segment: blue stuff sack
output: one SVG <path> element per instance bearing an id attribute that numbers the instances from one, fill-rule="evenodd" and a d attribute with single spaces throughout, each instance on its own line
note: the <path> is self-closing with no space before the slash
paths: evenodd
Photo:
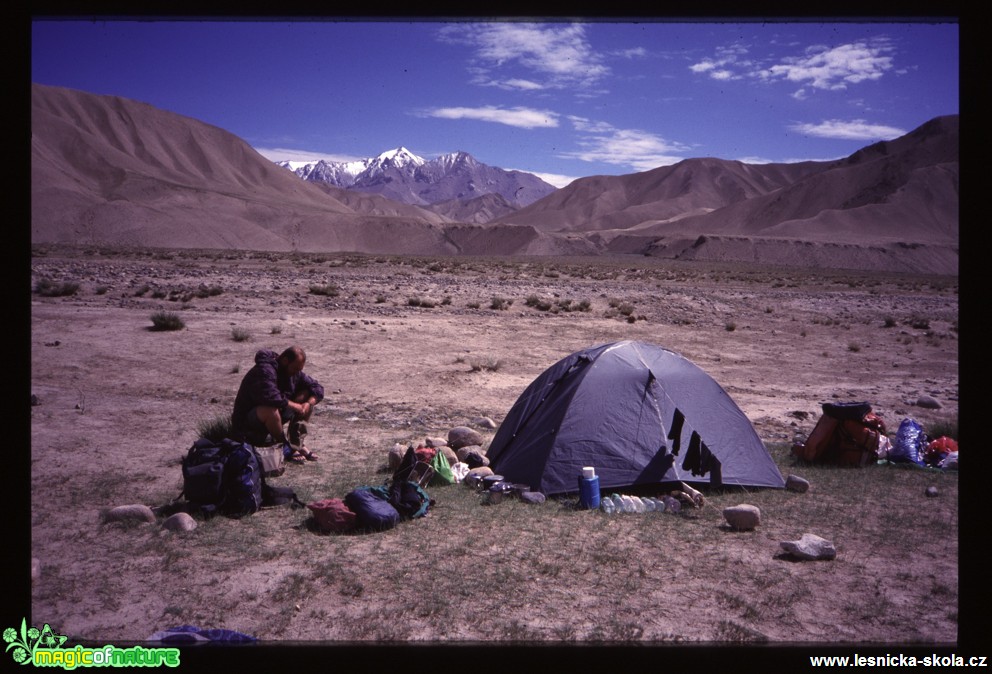
<path id="1" fill-rule="evenodd" d="M 919 423 L 911 418 L 906 418 L 901 423 L 897 431 L 893 446 L 888 456 L 889 460 L 895 463 L 912 463 L 918 465 L 925 465 L 924 457 L 928 439 Z"/>
<path id="2" fill-rule="evenodd" d="M 355 525 L 357 529 L 362 529 L 374 531 L 383 531 L 395 527 L 401 519 L 400 514 L 390 502 L 388 491 L 380 487 L 359 487 L 347 494 L 344 498 L 345 505 L 356 515 Z"/>

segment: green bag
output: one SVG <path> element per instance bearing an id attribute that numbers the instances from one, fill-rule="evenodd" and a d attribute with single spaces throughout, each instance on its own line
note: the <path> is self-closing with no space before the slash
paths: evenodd
<path id="1" fill-rule="evenodd" d="M 450 464 L 443 451 L 438 448 L 429 464 L 434 469 L 434 474 L 429 484 L 433 486 L 452 484 L 456 482 L 454 474 L 451 468 Z"/>

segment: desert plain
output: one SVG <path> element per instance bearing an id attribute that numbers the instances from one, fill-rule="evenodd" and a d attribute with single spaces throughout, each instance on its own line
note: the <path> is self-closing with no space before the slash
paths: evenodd
<path id="1" fill-rule="evenodd" d="M 638 641 L 644 643 L 880 644 L 953 645 L 959 637 L 958 474 L 882 466 L 814 471 L 792 463 L 788 447 L 812 431 L 824 402 L 867 401 L 893 432 L 907 416 L 926 426 L 957 424 L 959 399 L 958 277 L 673 261 L 641 257 L 553 258 L 434 257 L 35 245 L 31 257 L 32 289 L 41 281 L 79 285 L 67 296 L 30 295 L 30 547 L 38 570 L 31 587 L 30 617 L 78 640 L 101 643 L 139 641 L 161 629 L 182 623 L 242 631 L 268 643 L 318 644 Z M 778 491 L 713 495 L 703 509 L 684 518 L 626 519 L 573 511 L 567 500 L 485 507 L 460 484 L 431 490 L 436 503 L 429 516 L 371 536 L 321 536 L 306 527 L 307 510 L 274 507 L 238 521 L 215 517 L 190 533 L 164 532 L 155 524 L 103 523 L 99 513 L 112 505 L 169 503 L 181 490 L 180 458 L 197 437 L 198 423 L 230 412 L 234 395 L 257 350 L 299 344 L 308 352 L 307 371 L 325 386 L 326 398 L 316 409 L 308 443 L 321 460 L 288 469 L 276 482 L 293 487 L 304 502 L 341 495 L 358 484 L 379 484 L 390 447 L 445 435 L 454 426 L 499 422 L 529 382 L 557 360 L 583 347 L 625 339 L 652 342 L 682 354 L 717 379 L 752 422 L 784 473 L 795 473 L 812 481 L 808 494 Z M 816 512 L 808 524 L 839 547 L 836 560 L 807 563 L 782 560 L 777 545 L 805 533 L 797 512 Z M 912 538 L 892 533 L 891 501 L 875 497 L 891 486 L 893 477 L 915 500 L 903 505 L 921 521 Z M 744 501 L 758 502 L 765 513 L 761 526 L 744 536 L 724 531 L 720 508 Z M 151 330 L 156 312 L 176 313 L 185 326 L 172 332 Z M 828 480 L 859 485 L 851 503 L 831 499 Z M 936 484 L 940 498 L 923 497 Z"/>

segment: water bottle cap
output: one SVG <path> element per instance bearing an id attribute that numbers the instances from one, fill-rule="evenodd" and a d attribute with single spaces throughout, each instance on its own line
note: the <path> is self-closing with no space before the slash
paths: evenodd
<path id="1" fill-rule="evenodd" d="M 595 467 L 582 467 L 582 473 L 584 478 L 590 479 L 595 477 Z"/>

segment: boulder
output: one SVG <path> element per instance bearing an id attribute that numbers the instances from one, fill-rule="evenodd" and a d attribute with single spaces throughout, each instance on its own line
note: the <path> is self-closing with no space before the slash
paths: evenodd
<path id="1" fill-rule="evenodd" d="M 810 484 L 806 479 L 791 474 L 787 477 L 785 485 L 786 489 L 794 492 L 803 493 L 807 492 L 809 490 Z"/>
<path id="2" fill-rule="evenodd" d="M 458 460 L 464 463 L 468 463 L 467 458 L 470 453 L 477 453 L 484 456 L 485 452 L 481 446 L 482 445 L 467 445 L 456 449 L 452 448 L 456 453 Z"/>
<path id="3" fill-rule="evenodd" d="M 786 541 L 780 542 L 780 547 L 787 553 L 801 560 L 833 560 L 836 556 L 836 550 L 833 543 L 814 534 L 804 533 L 798 541 Z"/>
<path id="4" fill-rule="evenodd" d="M 488 467 L 478 467 L 469 470 L 464 480 L 465 483 L 470 486 L 478 486 L 482 484 L 483 478 L 493 475 L 495 473 Z"/>
<path id="5" fill-rule="evenodd" d="M 456 451 L 461 448 L 466 446 L 473 445 L 482 446 L 484 439 L 480 432 L 468 427 L 460 426 L 451 429 L 448 434 L 447 445 Z"/>
<path id="6" fill-rule="evenodd" d="M 740 504 L 740 505 L 724 508 L 723 513 L 724 517 L 727 522 L 733 529 L 741 531 L 749 531 L 755 529 L 760 523 L 760 511 L 758 507 L 748 504 Z"/>
<path id="7" fill-rule="evenodd" d="M 180 512 L 172 515 L 163 522 L 162 528 L 171 531 L 191 531 L 197 528 L 197 523 L 192 516 L 185 512 Z"/>
<path id="8" fill-rule="evenodd" d="M 454 450 L 444 444 L 436 449 L 443 454 L 448 461 L 449 465 L 453 465 L 459 462 L 458 456 Z"/>
<path id="9" fill-rule="evenodd" d="M 482 428 L 490 430 L 494 430 L 497 428 L 497 424 L 491 418 L 487 417 L 478 417 L 473 419 L 471 423 L 476 426 Z"/>
<path id="10" fill-rule="evenodd" d="M 482 453 L 478 451 L 472 451 L 467 453 L 464 462 L 468 465 L 470 469 L 480 467 L 488 467 L 490 463 L 489 459 Z"/>
<path id="11" fill-rule="evenodd" d="M 925 491 L 925 496 L 932 498 L 939 496 L 939 492 L 936 486 L 928 486 Z"/>
<path id="12" fill-rule="evenodd" d="M 104 522 L 126 521 L 134 521 L 155 522 L 156 518 L 154 513 L 150 507 L 142 504 L 135 504 L 131 505 L 119 506 L 102 511 L 101 515 Z"/>
<path id="13" fill-rule="evenodd" d="M 391 471 L 396 471 L 399 467 L 409 447 L 401 443 L 397 443 L 389 450 L 388 459 L 388 466 Z"/>
<path id="14" fill-rule="evenodd" d="M 432 448 L 439 448 L 448 444 L 446 438 L 436 437 L 427 437 L 425 440 L 425 446 Z"/>
<path id="15" fill-rule="evenodd" d="M 526 503 L 537 504 L 543 503 L 546 501 L 546 497 L 543 493 L 531 491 L 521 492 L 519 496 L 520 500 Z"/>
<path id="16" fill-rule="evenodd" d="M 941 403 L 931 396 L 927 395 L 921 395 L 916 402 L 916 406 L 927 409 L 938 409 L 942 408 Z"/>

